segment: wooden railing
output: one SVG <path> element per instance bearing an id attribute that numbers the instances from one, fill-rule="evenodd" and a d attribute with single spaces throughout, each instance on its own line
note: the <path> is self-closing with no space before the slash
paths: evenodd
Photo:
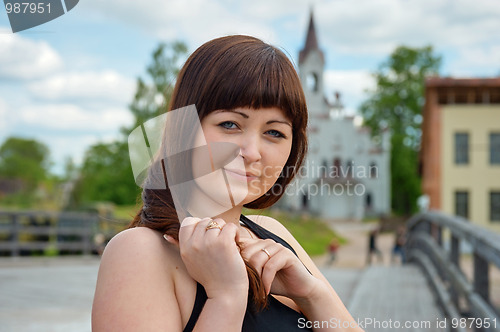
<path id="1" fill-rule="evenodd" d="M 87 255 L 99 250 L 100 243 L 96 243 L 95 238 L 95 234 L 100 234 L 101 238 L 104 242 L 113 236 L 116 232 L 115 230 L 105 229 L 101 228 L 102 220 L 97 213 L 87 213 L 65 212 L 58 213 L 37 211 L 9 212 L 0 211 L 0 252 L 7 253 L 13 256 L 18 256 L 22 254 L 29 254 L 35 251 L 44 252 L 48 250 L 57 253 L 80 253 Z"/>
<path id="2" fill-rule="evenodd" d="M 413 216 L 408 222 L 408 240 L 405 248 L 410 262 L 415 262 L 421 266 L 426 274 L 442 308 L 449 321 L 448 327 L 456 331 L 500 331 L 500 317 L 498 311 L 490 302 L 490 286 L 489 273 L 490 263 L 500 269 L 500 235 L 482 228 L 461 217 L 447 215 L 437 211 L 429 211 Z M 470 283 L 460 268 L 461 242 L 465 242 L 469 245 L 473 259 L 473 277 Z M 447 250 L 444 245 L 445 240 L 449 240 Z M 444 238 L 446 233 L 449 238 Z"/>

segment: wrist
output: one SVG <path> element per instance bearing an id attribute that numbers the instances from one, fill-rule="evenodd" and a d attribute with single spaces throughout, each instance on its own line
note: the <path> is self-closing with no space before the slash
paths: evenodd
<path id="1" fill-rule="evenodd" d="M 216 303 L 219 307 L 226 308 L 226 310 L 237 310 L 241 307 L 246 308 L 247 304 L 248 296 L 248 290 L 242 291 L 222 292 L 216 293 L 211 296 L 207 296 L 209 301 Z"/>
<path id="2" fill-rule="evenodd" d="M 314 278 L 314 281 L 309 292 L 304 296 L 292 299 L 301 307 L 317 303 L 329 293 L 328 286 L 321 280 L 317 278 Z"/>

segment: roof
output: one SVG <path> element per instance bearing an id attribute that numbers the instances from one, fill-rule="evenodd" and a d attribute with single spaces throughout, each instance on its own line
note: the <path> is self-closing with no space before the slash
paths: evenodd
<path id="1" fill-rule="evenodd" d="M 310 52 L 313 50 L 317 50 L 320 54 L 322 60 L 324 63 L 324 57 L 323 52 L 319 49 L 317 36 L 315 27 L 313 13 L 311 9 L 309 24 L 304 48 L 300 51 L 299 56 L 299 63 L 302 63 Z"/>
<path id="2" fill-rule="evenodd" d="M 426 87 L 500 87 L 500 77 L 492 78 L 462 78 L 440 77 L 431 77 L 426 79 Z"/>

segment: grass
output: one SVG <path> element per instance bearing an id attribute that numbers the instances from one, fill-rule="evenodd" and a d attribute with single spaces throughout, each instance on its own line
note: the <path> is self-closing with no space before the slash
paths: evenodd
<path id="1" fill-rule="evenodd" d="M 284 225 L 301 245 L 310 256 L 315 256 L 324 254 L 327 250 L 327 247 L 333 238 L 337 238 L 337 239 L 341 245 L 345 244 L 347 241 L 334 232 L 325 222 L 318 218 L 283 212 L 279 212 L 271 210 L 261 210 L 259 211 L 244 209 L 243 214 L 253 214 L 269 216 L 274 218 Z"/>
<path id="2" fill-rule="evenodd" d="M 131 221 L 134 217 L 138 211 L 139 207 L 138 205 L 127 205 L 121 206 L 117 205 L 116 207 L 115 205 L 113 212 L 114 218 L 118 219 L 123 220 Z"/>

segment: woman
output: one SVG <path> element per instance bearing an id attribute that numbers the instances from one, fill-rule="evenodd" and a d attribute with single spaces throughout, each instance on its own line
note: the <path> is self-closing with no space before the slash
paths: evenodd
<path id="1" fill-rule="evenodd" d="M 210 158 L 213 173 L 200 172 L 204 165 L 196 148 L 189 154 L 194 181 L 189 193 L 176 194 L 171 176 L 180 169 L 157 157 L 156 171 L 150 171 L 142 196 L 143 206 L 128 229 L 115 236 L 107 246 L 101 261 L 92 313 L 93 331 L 264 331 L 327 330 L 339 325 L 350 331 L 360 330 L 333 289 L 292 235 L 275 219 L 262 216 L 242 216 L 242 207 L 267 208 L 278 200 L 296 173 L 306 153 L 307 108 L 299 79 L 291 63 L 281 51 L 255 38 L 246 36 L 227 36 L 205 43 L 189 57 L 179 74 L 169 109 L 178 111 L 187 105 L 195 105 L 201 125 L 186 141 L 193 140 L 192 148 L 223 142 L 231 143 L 238 148 L 236 159 L 217 168 Z M 168 187 L 147 186 L 148 181 L 160 173 L 158 169 L 162 170 Z M 184 134 L 189 125 L 177 124 L 166 128 L 178 128 Z M 229 192 L 230 204 L 222 198 Z"/>

